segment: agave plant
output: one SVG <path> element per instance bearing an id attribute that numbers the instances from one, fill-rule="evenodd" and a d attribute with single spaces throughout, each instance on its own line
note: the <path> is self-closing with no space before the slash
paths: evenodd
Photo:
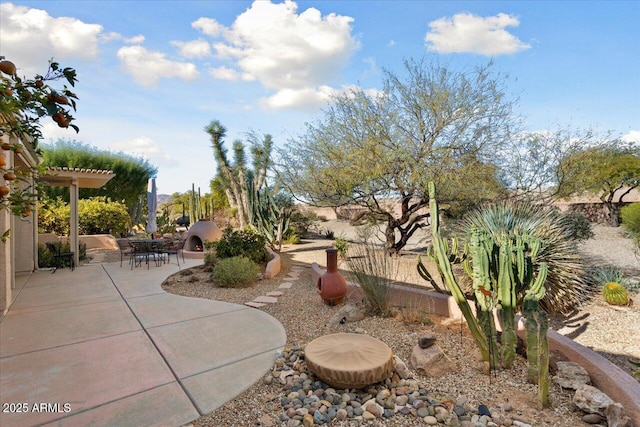
<path id="1" fill-rule="evenodd" d="M 587 268 L 577 251 L 577 242 L 573 236 L 570 223 L 565 216 L 554 210 L 526 202 L 503 201 L 492 205 L 484 206 L 468 214 L 462 221 L 462 229 L 469 237 L 474 229 L 483 231 L 497 238 L 505 232 L 510 234 L 517 230 L 521 233 L 525 233 L 543 242 L 542 248 L 537 256 L 537 264 L 546 263 L 549 268 L 545 283 L 546 293 L 539 306 L 549 313 L 559 313 L 568 312 L 577 305 L 583 303 L 591 293 L 592 289 L 591 281 L 588 279 Z"/>

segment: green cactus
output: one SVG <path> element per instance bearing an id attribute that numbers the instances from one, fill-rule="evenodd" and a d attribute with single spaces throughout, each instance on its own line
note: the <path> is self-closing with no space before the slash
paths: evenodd
<path id="1" fill-rule="evenodd" d="M 609 282 L 604 285 L 602 289 L 602 294 L 604 298 L 609 304 L 614 305 L 624 306 L 628 305 L 629 301 L 628 291 L 622 284 L 615 282 Z"/>
<path id="2" fill-rule="evenodd" d="M 436 199 L 436 190 L 434 182 L 429 182 L 429 201 L 433 252 L 433 256 L 444 283 L 459 307 L 465 319 L 473 337 L 477 344 L 482 356 L 485 361 L 490 361 L 490 354 L 487 340 L 468 302 L 453 273 L 448 246 L 445 240 L 440 233 L 438 210 L 438 205 Z"/>
<path id="3" fill-rule="evenodd" d="M 281 248 L 282 237 L 287 230 L 289 226 L 292 210 L 287 207 L 277 206 L 267 187 L 262 191 L 252 190 L 250 187 L 247 192 L 247 200 L 249 224 L 256 228 L 259 233 L 265 237 L 270 247 L 275 251 L 279 252 Z"/>

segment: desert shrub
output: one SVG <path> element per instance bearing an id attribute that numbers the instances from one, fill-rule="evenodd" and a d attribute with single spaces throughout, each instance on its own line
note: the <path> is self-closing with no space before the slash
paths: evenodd
<path id="1" fill-rule="evenodd" d="M 295 233 L 287 233 L 286 237 L 283 239 L 283 243 L 286 244 L 298 244 L 302 241 L 299 235 Z"/>
<path id="2" fill-rule="evenodd" d="M 465 235 L 470 236 L 474 227 L 493 236 L 500 236 L 503 232 L 511 233 L 518 232 L 527 234 L 542 241 L 542 248 L 537 256 L 537 265 L 545 261 L 548 266 L 548 275 L 545 283 L 546 293 L 541 302 L 542 308 L 551 313 L 566 312 L 585 301 L 594 291 L 587 272 L 587 267 L 575 247 L 577 242 L 570 223 L 566 216 L 555 210 L 524 202 L 502 202 L 479 208 L 464 217 L 462 224 Z"/>
<path id="3" fill-rule="evenodd" d="M 212 278 L 216 286 L 226 288 L 246 287 L 255 282 L 260 272 L 259 266 L 254 262 L 243 256 L 235 256 L 218 260 L 213 268 Z"/>
<path id="4" fill-rule="evenodd" d="M 564 215 L 570 232 L 570 238 L 578 241 L 587 240 L 594 237 L 594 232 L 593 234 L 591 223 L 586 219 L 584 215 L 578 212 L 573 212 Z"/>
<path id="5" fill-rule="evenodd" d="M 50 268 L 55 266 L 56 264 L 55 258 L 53 253 L 49 251 L 45 244 L 38 244 L 38 264 L 39 268 Z M 86 243 L 79 243 L 79 252 L 78 256 L 80 261 L 87 259 L 86 250 Z M 70 245 L 67 241 L 63 243 L 54 243 L 61 245 L 61 252 L 71 252 Z M 65 266 L 68 262 L 68 260 L 64 259 L 62 261 Z"/>
<path id="6" fill-rule="evenodd" d="M 622 227 L 637 240 L 640 241 L 640 203 L 632 203 L 621 208 L 620 213 L 622 221 Z"/>
<path id="7" fill-rule="evenodd" d="M 333 245 L 338 252 L 338 256 L 342 259 L 345 259 L 349 246 L 349 242 L 343 237 L 340 237 L 336 238 Z"/>
<path id="8" fill-rule="evenodd" d="M 360 286 L 363 291 L 365 304 L 370 314 L 386 316 L 390 314 L 390 301 L 393 284 L 398 273 L 398 265 L 396 261 L 387 255 L 384 250 L 370 243 L 355 245 L 352 249 L 352 255 L 348 260 L 349 269 L 354 279 Z"/>
<path id="9" fill-rule="evenodd" d="M 215 253 L 211 251 L 207 251 L 204 255 L 204 263 L 206 266 L 210 266 L 212 267 L 215 265 L 216 261 Z"/>
<path id="10" fill-rule="evenodd" d="M 65 236 L 69 235 L 70 225 L 70 211 L 69 204 L 65 202 L 60 198 L 54 200 L 45 202 L 40 202 L 38 208 L 38 225 L 40 233 L 52 233 L 58 236 Z"/>
<path id="11" fill-rule="evenodd" d="M 113 202 L 101 197 L 96 197 L 89 199 L 82 199 L 78 201 L 79 233 L 87 235 L 100 234 L 111 234 L 115 236 L 125 235 L 129 229 L 130 217 L 125 205 L 119 202 Z M 38 223 L 40 232 L 45 233 L 51 233 L 61 236 L 69 236 L 70 218 L 70 205 L 59 198 L 58 199 L 41 203 L 39 207 L 39 219 Z"/>
<path id="12" fill-rule="evenodd" d="M 216 242 L 212 242 L 210 247 L 214 249 L 216 258 L 220 260 L 233 257 L 243 256 L 258 264 L 267 261 L 268 257 L 268 253 L 265 247 L 266 240 L 263 236 L 251 230 L 234 230 L 227 228 L 224 232 L 222 238 Z"/>
<path id="13" fill-rule="evenodd" d="M 54 255 L 47 249 L 45 245 L 39 244 L 38 247 L 38 264 L 39 268 L 47 268 L 55 266 L 55 262 Z"/>
<path id="14" fill-rule="evenodd" d="M 284 235 L 284 239 L 285 241 L 290 238 L 291 235 L 304 236 L 308 232 L 314 219 L 313 219 L 312 215 L 316 214 L 312 212 L 301 212 L 296 210 L 292 213 L 289 224 L 289 228 Z"/>
<path id="15" fill-rule="evenodd" d="M 115 236 L 125 235 L 129 229 L 130 217 L 126 205 L 119 202 L 114 202 L 102 197 L 95 197 L 88 199 L 83 199 L 78 202 L 79 230 L 80 234 L 90 235 L 99 234 L 111 234 Z"/>

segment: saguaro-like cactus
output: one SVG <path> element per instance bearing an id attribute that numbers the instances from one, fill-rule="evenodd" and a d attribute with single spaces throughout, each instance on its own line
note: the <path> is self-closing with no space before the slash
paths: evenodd
<path id="1" fill-rule="evenodd" d="M 429 199 L 433 252 L 433 257 L 444 283 L 447 287 L 460 309 L 474 338 L 484 360 L 489 361 L 490 359 L 488 344 L 484 334 L 476 319 L 468 302 L 453 273 L 448 246 L 445 239 L 441 236 L 440 232 L 438 210 L 438 205 L 436 199 L 436 190 L 434 182 L 429 182 Z"/>

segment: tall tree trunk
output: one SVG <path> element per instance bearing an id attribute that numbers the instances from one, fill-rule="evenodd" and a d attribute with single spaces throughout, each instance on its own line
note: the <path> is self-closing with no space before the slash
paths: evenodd
<path id="1" fill-rule="evenodd" d="M 605 202 L 605 205 L 608 211 L 609 215 L 609 225 L 613 227 L 617 227 L 620 225 L 619 221 L 619 217 L 620 205 L 617 203 L 609 202 Z"/>

